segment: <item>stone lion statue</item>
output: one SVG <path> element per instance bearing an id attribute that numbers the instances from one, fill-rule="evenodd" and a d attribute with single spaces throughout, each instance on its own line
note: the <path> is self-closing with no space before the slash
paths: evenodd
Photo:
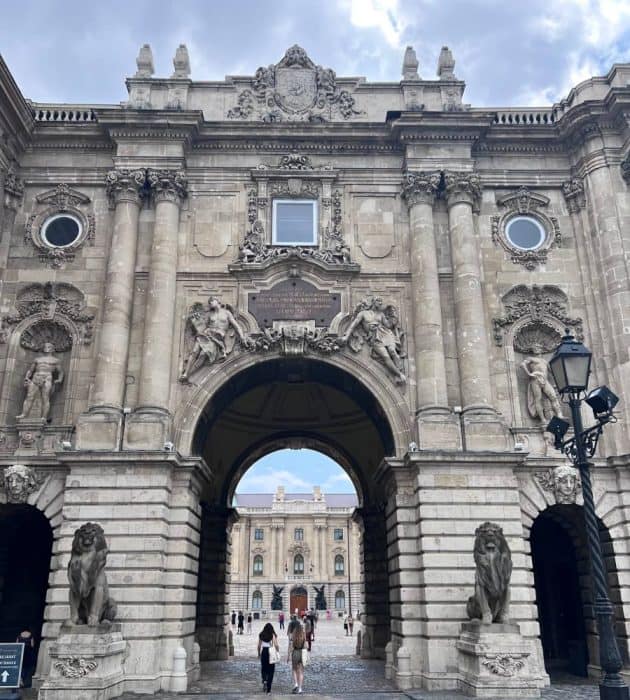
<path id="1" fill-rule="evenodd" d="M 499 623 L 505 623 L 509 621 L 509 583 L 512 571 L 511 553 L 501 527 L 497 524 L 490 522 L 485 522 L 478 527 L 475 532 L 474 557 L 476 567 L 474 595 L 469 598 L 467 605 L 467 613 L 470 619 L 480 619 L 484 624 Z"/>
<path id="2" fill-rule="evenodd" d="M 108 550 L 102 527 L 95 523 L 88 522 L 80 527 L 74 534 L 71 557 L 68 567 L 68 577 L 70 585 L 70 593 L 69 598 L 72 624 L 94 626 L 102 622 L 109 623 L 115 619 L 116 611 L 116 604 L 109 596 L 105 568 Z"/>

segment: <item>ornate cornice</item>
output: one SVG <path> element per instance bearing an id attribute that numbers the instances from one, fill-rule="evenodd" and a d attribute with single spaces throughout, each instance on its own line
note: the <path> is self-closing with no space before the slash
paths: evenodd
<path id="1" fill-rule="evenodd" d="M 401 193 L 409 208 L 416 204 L 422 203 L 433 204 L 436 195 L 441 181 L 441 172 L 412 172 L 408 171 L 404 173 L 402 189 Z"/>
<path id="2" fill-rule="evenodd" d="M 113 170 L 107 173 L 106 180 L 107 193 L 112 205 L 125 201 L 139 204 L 146 191 L 146 185 L 147 171 L 143 169 L 133 170 Z"/>
<path id="3" fill-rule="evenodd" d="M 475 207 L 477 206 L 481 197 L 482 188 L 480 178 L 478 174 L 471 172 L 460 172 L 444 171 L 444 178 L 447 200 L 449 207 L 460 202 L 468 203 Z"/>
<path id="4" fill-rule="evenodd" d="M 586 202 L 585 197 L 584 179 L 578 177 L 574 177 L 562 183 L 562 191 L 566 201 L 568 209 L 570 213 L 577 213 L 584 207 Z"/>
<path id="5" fill-rule="evenodd" d="M 149 170 L 147 174 L 147 183 L 151 190 L 156 202 L 165 201 L 169 201 L 179 205 L 187 197 L 187 180 L 184 171 L 166 170 Z"/>

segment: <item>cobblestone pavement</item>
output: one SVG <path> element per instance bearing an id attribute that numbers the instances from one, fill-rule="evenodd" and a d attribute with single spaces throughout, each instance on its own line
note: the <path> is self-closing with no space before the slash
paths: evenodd
<path id="1" fill-rule="evenodd" d="M 317 695 L 318 700 L 346 698 L 353 700 L 462 700 L 465 696 L 451 692 L 438 693 L 420 690 L 398 691 L 384 678 L 382 661 L 359 659 L 355 654 L 357 625 L 354 637 L 344 636 L 342 622 L 335 620 L 319 622 L 309 665 L 305 672 L 304 694 Z M 203 700 L 241 700 L 245 698 L 262 696 L 259 661 L 256 657 L 257 636 L 264 623 L 256 622 L 252 634 L 234 635 L 235 657 L 229 661 L 207 662 L 202 664 L 201 678 L 190 686 L 187 694 L 162 693 L 155 696 L 124 695 L 122 700 Z M 595 700 L 599 697 L 598 686 L 571 678 L 561 678 L 559 683 L 543 691 L 543 700 Z M 287 636 L 273 620 L 281 642 L 282 662 L 277 666 L 271 695 L 277 698 L 290 697 L 292 685 L 290 667 L 286 662 Z"/>

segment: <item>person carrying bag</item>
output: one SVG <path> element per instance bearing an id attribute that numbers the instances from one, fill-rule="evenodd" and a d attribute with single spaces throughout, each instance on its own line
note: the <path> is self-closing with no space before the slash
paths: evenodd
<path id="1" fill-rule="evenodd" d="M 271 623 L 267 623 L 259 635 L 258 646 L 258 656 L 261 662 L 261 672 L 263 691 L 268 694 L 271 692 L 271 688 L 275 671 L 275 664 L 280 660 L 279 645 L 276 633 Z"/>
<path id="2" fill-rule="evenodd" d="M 292 692 L 295 694 L 303 694 L 304 668 L 308 661 L 308 653 L 305 647 L 305 633 L 302 625 L 298 620 L 290 637 L 289 651 L 287 661 L 291 662 L 294 686 Z"/>

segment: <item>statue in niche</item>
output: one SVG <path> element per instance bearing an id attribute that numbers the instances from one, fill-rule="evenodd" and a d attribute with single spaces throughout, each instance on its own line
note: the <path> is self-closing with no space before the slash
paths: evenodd
<path id="1" fill-rule="evenodd" d="M 20 464 L 16 464 L 5 468 L 3 476 L 3 481 L 4 489 L 7 495 L 7 501 L 10 503 L 25 503 L 29 495 L 37 489 L 41 482 L 36 473 L 33 469 L 25 465 Z"/>
<path id="2" fill-rule="evenodd" d="M 400 327 L 397 310 L 394 305 L 385 305 L 381 297 L 365 298 L 355 309 L 352 321 L 341 341 L 346 344 L 355 352 L 359 352 L 365 342 L 370 346 L 372 357 L 383 363 L 387 369 L 392 375 L 396 383 L 402 384 L 406 382 L 406 378 L 402 370 L 402 361 L 404 357 L 403 345 L 404 335 Z"/>
<path id="3" fill-rule="evenodd" d="M 54 357 L 55 347 L 52 343 L 46 342 L 43 346 L 43 354 L 35 358 L 25 375 L 24 384 L 26 388 L 26 394 L 21 413 L 15 417 L 19 420 L 39 420 L 43 423 L 49 422 L 50 404 L 52 394 L 60 387 L 64 379 L 64 373 L 59 359 Z"/>
<path id="4" fill-rule="evenodd" d="M 272 610 L 283 610 L 283 604 L 282 593 L 285 587 L 277 586 L 274 583 L 273 588 L 271 607 Z"/>
<path id="5" fill-rule="evenodd" d="M 188 318 L 188 322 L 194 336 L 193 346 L 185 360 L 179 380 L 183 382 L 188 382 L 191 375 L 203 366 L 206 362 L 211 365 L 225 359 L 232 351 L 237 338 L 246 349 L 252 347 L 253 343 L 244 333 L 228 305 L 223 304 L 215 297 L 210 297 L 207 308 L 200 303 L 194 304 Z"/>
<path id="6" fill-rule="evenodd" d="M 527 390 L 527 406 L 530 416 L 545 424 L 554 416 L 562 417 L 561 407 L 556 390 L 548 379 L 549 364 L 540 354 L 542 348 L 532 347 L 534 355 L 528 357 L 520 364 L 529 379 Z"/>
<path id="7" fill-rule="evenodd" d="M 535 474 L 543 489 L 553 492 L 557 504 L 575 504 L 581 487 L 581 483 L 578 469 L 569 465 L 562 465 L 546 472 L 540 472 Z"/>
<path id="8" fill-rule="evenodd" d="M 316 602 L 315 606 L 317 610 L 327 610 L 327 602 L 325 594 L 325 585 L 322 585 L 320 588 L 313 586 L 316 592 Z"/>

